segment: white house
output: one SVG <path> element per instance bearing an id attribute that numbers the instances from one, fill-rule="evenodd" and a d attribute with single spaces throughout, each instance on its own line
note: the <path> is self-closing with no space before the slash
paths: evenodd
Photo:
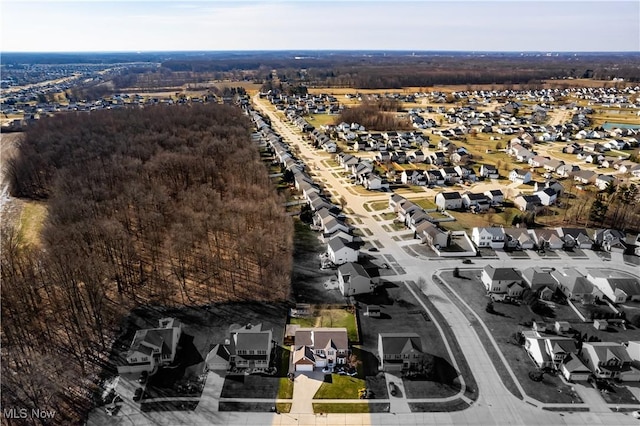
<path id="1" fill-rule="evenodd" d="M 440 210 L 455 209 L 460 209 L 463 204 L 461 195 L 457 192 L 440 192 L 435 197 L 435 203 Z"/>
<path id="2" fill-rule="evenodd" d="M 316 368 L 332 367 L 346 364 L 347 359 L 349 352 L 347 328 L 342 327 L 330 328 L 326 327 L 324 328 L 299 328 L 295 331 L 294 344 L 294 351 L 292 355 L 292 363 L 296 371 L 312 371 Z"/>
<path id="3" fill-rule="evenodd" d="M 525 184 L 531 181 L 531 174 L 529 171 L 522 169 L 513 169 L 509 174 L 509 180 L 516 183 Z"/>
<path id="4" fill-rule="evenodd" d="M 335 237 L 328 241 L 327 251 L 329 259 L 336 265 L 340 265 L 349 262 L 357 262 L 359 254 L 359 250 L 352 244 L 340 237 Z"/>
<path id="5" fill-rule="evenodd" d="M 496 268 L 488 264 L 483 270 L 481 279 L 487 291 L 491 293 L 508 293 L 508 285 L 515 284 L 522 286 L 522 278 L 516 270 L 512 268 Z"/>
<path id="6" fill-rule="evenodd" d="M 124 371 L 132 368 L 137 372 L 145 371 L 149 372 L 158 366 L 166 365 L 171 363 L 175 360 L 178 344 L 182 331 L 182 324 L 179 320 L 172 318 L 164 318 L 159 320 L 159 328 L 146 329 L 138 330 L 135 334 L 126 357 L 129 366 L 123 366 Z"/>
<path id="7" fill-rule="evenodd" d="M 358 294 L 369 293 L 373 292 L 375 286 L 371 278 L 362 265 L 352 262 L 344 264 L 338 268 L 338 278 L 339 288 L 343 296 L 352 296 Z"/>
<path id="8" fill-rule="evenodd" d="M 538 196 L 542 205 L 545 206 L 549 206 L 555 204 L 558 194 L 554 189 L 550 188 L 545 188 L 532 194 Z"/>
<path id="9" fill-rule="evenodd" d="M 505 244 L 505 233 L 503 227 L 474 227 L 472 231 L 471 240 L 475 243 L 477 247 L 503 248 Z"/>

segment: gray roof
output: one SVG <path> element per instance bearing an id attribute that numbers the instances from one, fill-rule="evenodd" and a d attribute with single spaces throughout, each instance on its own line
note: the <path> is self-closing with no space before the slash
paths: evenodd
<path id="1" fill-rule="evenodd" d="M 402 354 L 414 352 L 422 352 L 422 344 L 420 336 L 416 333 L 380 333 L 379 335 L 382 340 L 382 349 L 385 355 L 396 354 Z"/>
<path id="2" fill-rule="evenodd" d="M 490 265 L 486 265 L 484 270 L 488 275 L 491 280 L 498 280 L 502 281 L 507 280 L 521 281 L 523 279 L 518 272 L 513 268 L 495 268 Z"/>

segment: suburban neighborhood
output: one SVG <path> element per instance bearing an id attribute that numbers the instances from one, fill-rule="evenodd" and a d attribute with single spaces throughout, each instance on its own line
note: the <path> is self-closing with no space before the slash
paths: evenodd
<path id="1" fill-rule="evenodd" d="M 318 276 L 304 285 L 314 287 L 321 297 L 300 297 L 294 307 L 278 307 L 279 319 L 250 313 L 251 322 L 239 323 L 236 314 L 214 326 L 220 330 L 199 351 L 201 360 L 187 382 L 177 382 L 166 395 L 153 388 L 166 369 L 178 367 L 186 347 L 180 344 L 191 330 L 176 318 L 159 318 L 159 327 L 138 329 L 129 343 L 112 390 L 123 401 L 106 405 L 106 414 L 116 417 L 140 408 L 147 412 L 161 402 L 178 401 L 180 409 L 198 416 L 211 410 L 273 413 L 296 424 L 302 416 L 322 416 L 332 412 L 409 413 L 448 412 L 450 416 L 480 408 L 485 386 L 498 386 L 532 425 L 537 417 L 555 425 L 557 412 L 579 417 L 596 411 L 610 425 L 632 421 L 640 400 L 640 238 L 623 230 L 598 226 L 597 219 L 581 227 L 568 227 L 552 219 L 587 190 L 602 193 L 620 188 L 636 188 L 640 182 L 630 150 L 638 146 L 638 128 L 607 126 L 607 130 L 587 131 L 594 106 L 605 107 L 629 98 L 630 90 L 557 90 L 509 92 L 515 102 L 496 103 L 497 92 L 454 92 L 449 95 L 466 106 L 441 107 L 442 93 L 413 93 L 410 98 L 428 105 L 408 111 L 415 131 L 370 132 L 357 123 L 314 126 L 320 115 L 338 114 L 344 107 L 336 95 L 321 93 L 302 97 L 260 92 L 242 106 L 256 127 L 252 137 L 287 200 L 287 209 L 300 217 L 301 231 L 316 241 L 311 259 Z M 478 147 L 466 147 L 465 139 L 488 133 L 493 144 L 478 157 Z M 576 98 L 574 106 L 563 106 L 561 112 L 549 106 L 549 98 Z M 540 124 L 554 113 L 568 120 L 551 125 Z M 480 341 L 465 338 L 470 332 L 482 336 Z M 405 99 L 403 95 L 386 93 L 387 97 Z"/>

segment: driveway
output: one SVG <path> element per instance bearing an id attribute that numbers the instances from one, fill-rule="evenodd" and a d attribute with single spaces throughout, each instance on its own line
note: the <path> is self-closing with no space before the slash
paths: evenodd
<path id="1" fill-rule="evenodd" d="M 407 401 L 406 396 L 406 392 L 404 387 L 402 378 L 399 376 L 391 373 L 385 372 L 385 377 L 388 387 L 390 383 L 394 383 L 398 387 L 398 392 L 394 397 L 389 391 L 390 413 L 411 413 L 411 410 Z"/>
<path id="2" fill-rule="evenodd" d="M 219 400 L 226 376 L 226 371 L 210 370 L 207 376 L 199 403 L 196 409 L 196 412 L 201 411 L 210 412 L 214 411 L 214 412 L 218 411 L 219 404 Z"/>
<path id="3" fill-rule="evenodd" d="M 293 414 L 309 414 L 313 413 L 313 398 L 323 382 L 325 374 L 320 371 L 314 371 L 312 372 L 296 372 L 295 375 L 293 397 L 290 413 Z"/>

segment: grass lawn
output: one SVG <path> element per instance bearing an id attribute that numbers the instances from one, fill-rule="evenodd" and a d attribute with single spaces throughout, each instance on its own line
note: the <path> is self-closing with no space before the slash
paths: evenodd
<path id="1" fill-rule="evenodd" d="M 331 374 L 331 375 L 325 375 L 325 380 L 315 394 L 314 399 L 359 399 L 358 390 L 366 387 L 365 380 L 355 377 L 346 376 L 346 375 Z M 329 383 L 326 379 L 327 376 L 331 378 Z"/>
<path id="2" fill-rule="evenodd" d="M 34 201 L 25 201 L 20 217 L 19 228 L 19 241 L 26 245 L 38 246 L 40 242 L 40 235 L 47 213 L 47 207 L 46 203 Z"/>
<path id="3" fill-rule="evenodd" d="M 364 402 L 362 403 L 313 403 L 313 409 L 314 413 L 382 413 L 389 412 L 389 404 L 385 403 L 370 403 Z"/>
<path id="4" fill-rule="evenodd" d="M 376 202 L 367 203 L 369 207 L 375 211 L 377 211 L 384 210 L 389 208 L 389 203 L 386 201 L 374 201 Z"/>
<path id="5" fill-rule="evenodd" d="M 289 399 L 293 397 L 293 389 L 294 383 L 286 376 L 288 373 L 290 357 L 291 352 L 286 348 L 282 347 L 280 348 L 281 352 L 280 363 L 278 370 L 278 374 L 280 377 L 279 381 L 279 385 L 277 397 L 280 399 Z"/>
<path id="6" fill-rule="evenodd" d="M 338 117 L 339 116 L 331 114 L 311 114 L 305 119 L 312 125 L 317 128 L 323 125 L 333 125 Z"/>
<path id="7" fill-rule="evenodd" d="M 386 212 L 388 213 L 384 213 L 380 214 L 380 217 L 384 220 L 392 220 L 396 218 L 397 216 L 396 214 L 391 212 Z"/>
<path id="8" fill-rule="evenodd" d="M 452 401 L 438 402 L 416 403 L 409 403 L 409 406 L 412 412 L 444 412 L 461 411 L 467 409 L 470 405 L 461 399 L 457 399 Z"/>
<path id="9" fill-rule="evenodd" d="M 435 202 L 425 198 L 426 199 L 411 200 L 412 202 L 421 207 L 424 209 L 436 209 L 437 207 L 435 203 Z"/>
<path id="10" fill-rule="evenodd" d="M 400 231 L 407 230 L 406 226 L 402 223 L 398 223 L 392 222 L 390 225 L 391 229 L 394 231 Z"/>
<path id="11" fill-rule="evenodd" d="M 290 318 L 289 323 L 292 324 L 297 324 L 303 327 L 345 327 L 347 330 L 348 337 L 351 342 L 357 342 L 359 339 L 356 321 L 354 314 L 342 308 L 325 308 L 321 309 L 317 309 L 312 316 L 300 318 Z"/>
<path id="12" fill-rule="evenodd" d="M 491 210 L 487 213 L 477 214 L 466 212 L 448 211 L 456 220 L 456 222 L 445 222 L 441 223 L 442 227 L 448 230 L 469 230 L 475 227 L 486 227 L 496 225 L 512 226 L 512 220 L 516 215 L 523 214 L 518 209 L 510 207 L 506 207 L 502 213 L 496 213 Z"/>
<path id="13" fill-rule="evenodd" d="M 640 404 L 640 403 L 635 397 L 632 392 L 628 390 L 625 386 L 619 386 L 614 384 L 612 388 L 613 390 L 609 392 L 605 392 L 601 393 L 602 397 L 607 403 L 612 404 Z"/>
<path id="14" fill-rule="evenodd" d="M 423 380 L 414 380 L 404 379 L 403 383 L 406 393 L 406 397 L 410 399 L 431 398 L 443 398 L 452 396 L 457 394 L 460 390 L 459 385 L 458 387 L 435 381 Z"/>

